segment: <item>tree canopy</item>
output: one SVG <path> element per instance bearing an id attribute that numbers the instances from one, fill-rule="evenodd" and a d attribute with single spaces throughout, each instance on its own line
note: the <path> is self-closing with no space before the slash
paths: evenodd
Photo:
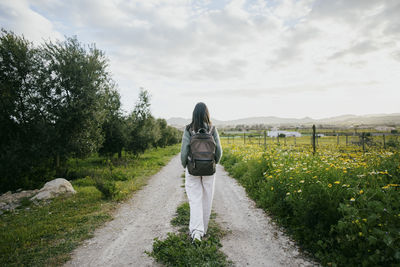
<path id="1" fill-rule="evenodd" d="M 68 38 L 64 41 L 46 42 L 38 46 L 12 32 L 2 29 L 0 36 L 0 192 L 20 187 L 29 188 L 36 187 L 54 176 L 57 170 L 70 157 L 85 157 L 96 152 L 109 157 L 117 153 L 121 156 L 123 149 L 137 155 L 150 147 L 164 146 L 178 142 L 179 131 L 167 125 L 165 120 L 154 118 L 150 111 L 150 93 L 142 88 L 132 113 L 127 116 L 122 114 L 120 95 L 108 69 L 108 60 L 103 52 L 94 45 L 85 45 L 79 42 L 76 37 Z"/>

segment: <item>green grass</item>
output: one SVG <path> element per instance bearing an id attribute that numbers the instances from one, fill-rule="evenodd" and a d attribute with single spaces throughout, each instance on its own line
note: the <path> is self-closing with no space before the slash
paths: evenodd
<path id="1" fill-rule="evenodd" d="M 287 232 L 301 247 L 309 252 L 324 266 L 400 266 L 400 164 L 400 153 L 395 150 L 369 150 L 365 153 L 353 151 L 352 147 L 322 146 L 314 156 L 310 148 L 302 150 L 296 147 L 274 145 L 265 149 L 257 145 L 233 145 L 224 147 L 224 155 L 221 163 L 230 174 L 237 179 L 257 205 L 268 212 L 274 220 L 286 228 Z"/>
<path id="2" fill-rule="evenodd" d="M 153 252 L 146 252 L 158 262 L 168 266 L 231 266 L 232 262 L 227 260 L 226 255 L 219 250 L 221 246 L 220 239 L 226 234 L 215 221 L 216 214 L 212 213 L 207 234 L 202 241 L 193 243 L 189 235 L 188 230 L 190 215 L 189 203 L 185 202 L 177 208 L 176 216 L 172 219 L 171 224 L 175 226 L 179 227 L 178 233 L 168 233 L 167 239 L 161 240 L 155 238 L 153 245 Z"/>
<path id="3" fill-rule="evenodd" d="M 80 244 L 83 240 L 91 237 L 95 229 L 112 219 L 112 212 L 115 208 L 117 202 L 129 198 L 133 192 L 141 188 L 150 176 L 155 173 L 169 161 L 171 157 L 179 152 L 179 144 L 165 148 L 149 150 L 137 158 L 127 158 L 123 165 L 115 166 L 112 172 L 121 172 L 126 175 L 127 180 L 115 182 L 117 193 L 112 199 L 105 199 L 102 194 L 95 186 L 94 177 L 98 174 L 103 174 L 102 179 L 112 179 L 108 174 L 109 166 L 103 163 L 104 159 L 94 156 L 86 160 L 72 160 L 70 164 L 82 171 L 93 176 L 82 177 L 71 182 L 77 193 L 71 197 L 61 196 L 54 199 L 50 202 L 37 206 L 25 199 L 21 208 L 11 212 L 7 212 L 0 216 L 0 266 L 59 266 L 70 259 L 70 252 Z"/>

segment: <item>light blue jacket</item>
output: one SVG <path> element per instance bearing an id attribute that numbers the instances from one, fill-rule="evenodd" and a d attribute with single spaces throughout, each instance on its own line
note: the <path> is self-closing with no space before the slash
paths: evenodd
<path id="1" fill-rule="evenodd" d="M 190 148 L 190 135 L 189 131 L 185 128 L 182 138 L 181 155 L 181 162 L 183 167 L 185 168 L 187 164 L 188 160 L 188 156 Z M 217 164 L 219 162 L 222 156 L 222 147 L 221 147 L 219 135 L 217 130 L 215 127 L 213 135 L 216 145 L 215 159 Z"/>

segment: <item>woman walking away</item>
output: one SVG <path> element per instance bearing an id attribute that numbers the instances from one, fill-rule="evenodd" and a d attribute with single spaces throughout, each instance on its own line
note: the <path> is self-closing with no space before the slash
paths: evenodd
<path id="1" fill-rule="evenodd" d="M 216 165 L 219 161 L 222 155 L 222 150 L 217 129 L 212 125 L 208 109 L 204 103 L 201 102 L 196 104 L 193 112 L 192 121 L 185 129 L 183 134 L 181 152 L 181 159 L 182 165 L 185 169 L 185 189 L 189 200 L 190 210 L 190 218 L 189 229 L 192 240 L 200 240 L 206 234 L 211 212 L 215 181 L 215 175 Z"/>

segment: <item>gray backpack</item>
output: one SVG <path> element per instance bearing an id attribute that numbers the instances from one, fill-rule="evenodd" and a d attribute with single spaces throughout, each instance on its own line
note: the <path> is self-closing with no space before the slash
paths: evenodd
<path id="1" fill-rule="evenodd" d="M 190 145 L 188 165 L 188 171 L 191 175 L 198 176 L 209 176 L 214 174 L 216 170 L 215 154 L 216 148 L 216 144 L 213 136 L 214 130 L 214 126 L 209 130 L 202 128 L 195 132 L 187 126 L 187 128 L 190 134 Z"/>

